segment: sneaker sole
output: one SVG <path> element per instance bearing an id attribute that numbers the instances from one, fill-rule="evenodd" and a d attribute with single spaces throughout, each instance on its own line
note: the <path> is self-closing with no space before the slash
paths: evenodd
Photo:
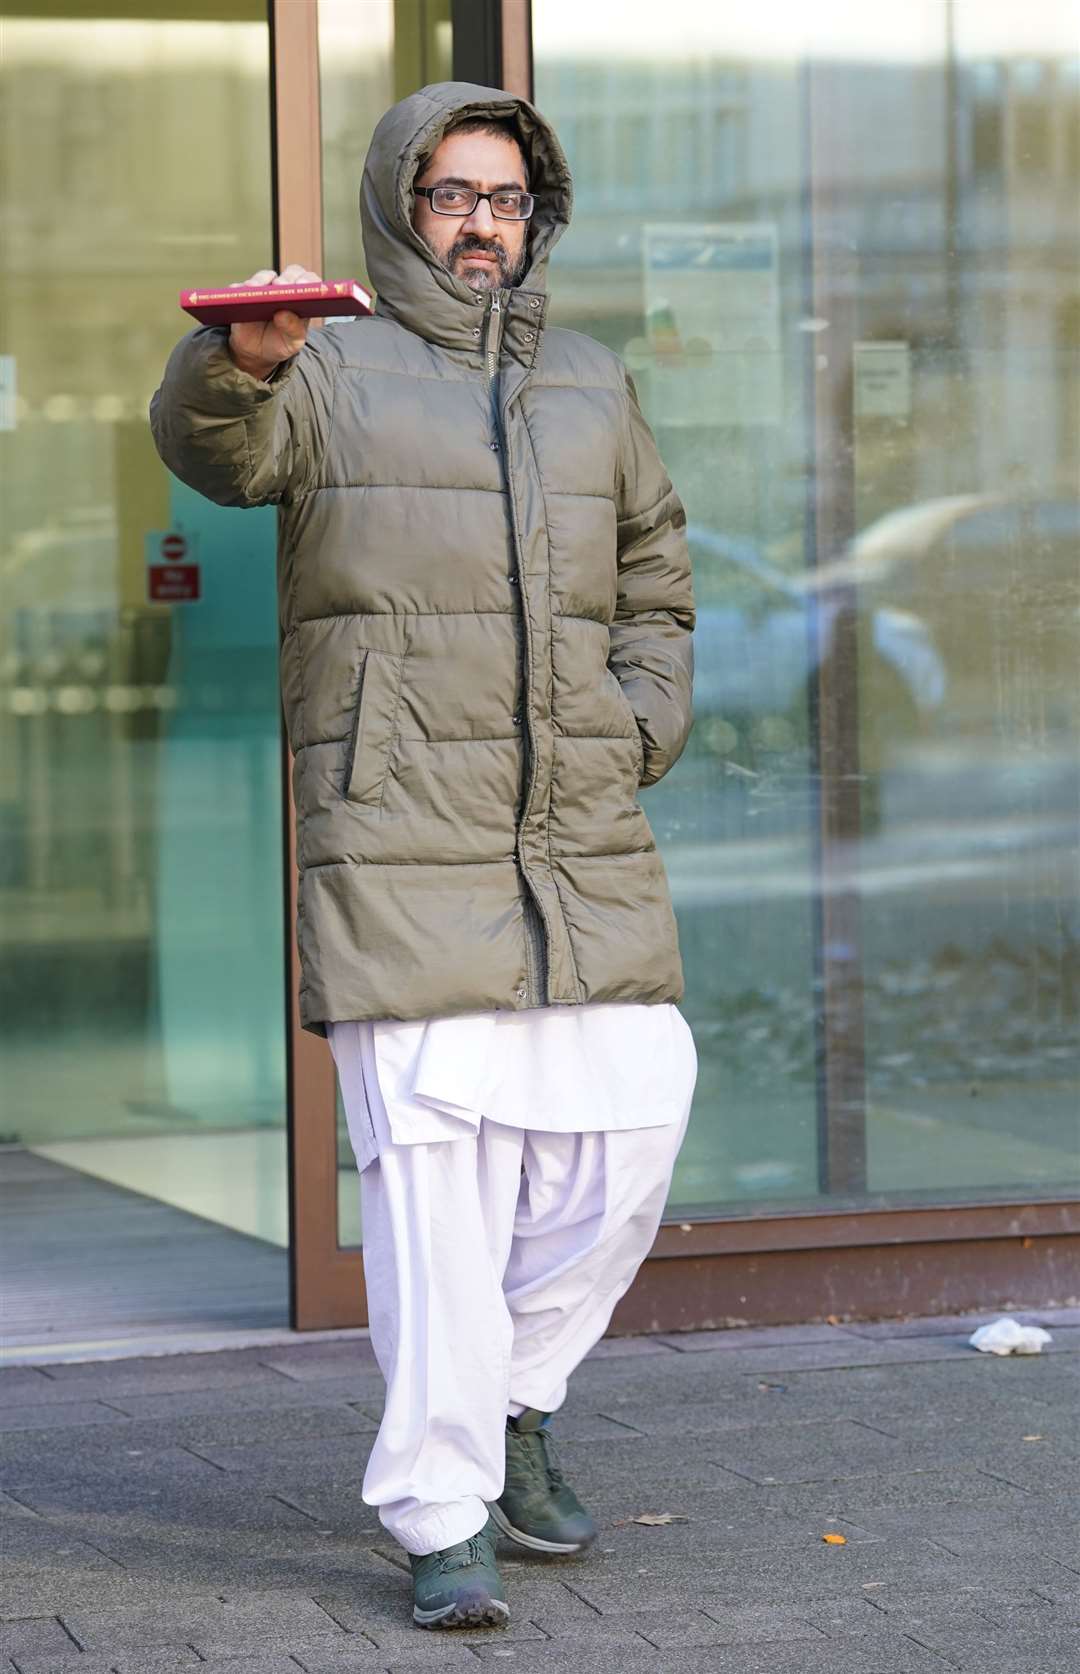
<path id="1" fill-rule="evenodd" d="M 424 1611 L 414 1605 L 413 1614 L 414 1622 L 420 1627 L 432 1629 L 465 1627 L 504 1626 L 508 1624 L 510 1616 L 509 1604 L 492 1598 L 484 1603 L 453 1604 L 436 1611 Z"/>
<path id="2" fill-rule="evenodd" d="M 572 1555 L 585 1551 L 596 1537 L 592 1536 L 585 1540 L 571 1543 L 546 1540 L 518 1529 L 510 1522 L 497 1504 L 491 1503 L 488 1508 L 492 1519 L 505 1537 L 528 1550 L 548 1553 L 554 1555 Z"/>

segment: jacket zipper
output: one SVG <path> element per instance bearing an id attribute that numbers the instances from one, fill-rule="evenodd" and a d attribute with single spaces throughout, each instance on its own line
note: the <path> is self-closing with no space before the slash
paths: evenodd
<path id="1" fill-rule="evenodd" d="M 537 996 L 542 1004 L 546 996 L 546 952 L 539 912 L 531 892 L 531 886 L 526 878 L 526 886 L 529 892 L 525 900 L 526 993 L 525 997 L 528 1002 Z"/>
<path id="2" fill-rule="evenodd" d="M 501 343 L 501 331 L 503 310 L 499 290 L 492 290 L 489 308 L 486 341 L 486 369 L 491 408 L 490 417 L 492 433 L 492 448 L 497 454 L 502 452 L 502 439 L 500 430 L 498 406 L 498 362 Z"/>
<path id="3" fill-rule="evenodd" d="M 547 953 L 540 911 L 534 895 L 532 886 L 519 855 L 518 862 L 522 869 L 527 891 L 524 907 L 526 965 L 524 998 L 528 1002 L 538 999 L 543 1004 L 547 991 L 546 971 Z M 501 335 L 503 309 L 499 290 L 492 290 L 489 310 L 486 343 L 486 365 L 492 408 L 493 448 L 501 453 L 502 447 L 498 402 L 498 363 Z M 523 612 L 525 608 L 524 587 L 520 577 L 520 552 L 517 556 L 519 570 L 518 586 Z M 522 724 L 530 750 L 532 743 L 524 710 L 528 707 L 523 703 Z"/>
<path id="4" fill-rule="evenodd" d="M 491 292 L 491 300 L 489 312 L 486 346 L 487 370 L 488 380 L 494 397 L 496 383 L 502 308 L 500 293 L 497 289 Z"/>

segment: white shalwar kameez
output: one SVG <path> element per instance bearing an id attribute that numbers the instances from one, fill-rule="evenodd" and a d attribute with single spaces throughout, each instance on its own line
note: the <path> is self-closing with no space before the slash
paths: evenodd
<path id="1" fill-rule="evenodd" d="M 531 1407 L 554 1413 L 566 1398 L 568 1376 L 602 1335 L 654 1240 L 689 1117 L 698 1063 L 691 1032 L 675 1004 L 566 1005 L 409 1022 L 328 1022 L 327 1028 L 360 1177 L 363 1245 L 372 1347 L 387 1384 L 383 1418 L 366 1471 L 361 1495 L 404 1549 L 420 1555 L 457 1543 L 480 1530 L 504 1485 L 506 1416 Z"/>

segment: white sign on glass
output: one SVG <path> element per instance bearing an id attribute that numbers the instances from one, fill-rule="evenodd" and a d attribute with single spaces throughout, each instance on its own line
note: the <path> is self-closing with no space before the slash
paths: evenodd
<path id="1" fill-rule="evenodd" d="M 908 419 L 911 414 L 911 368 L 910 345 L 904 340 L 867 340 L 854 343 L 854 393 L 856 418 L 885 417 Z"/>
<path id="2" fill-rule="evenodd" d="M 772 222 L 729 222 L 704 224 L 650 223 L 642 227 L 646 336 L 628 347 L 627 357 L 653 424 L 695 426 L 772 424 L 779 422 L 783 411 L 777 228 Z"/>

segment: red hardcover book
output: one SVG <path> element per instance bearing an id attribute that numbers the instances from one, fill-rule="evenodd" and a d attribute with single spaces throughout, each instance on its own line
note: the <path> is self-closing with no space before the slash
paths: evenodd
<path id="1" fill-rule="evenodd" d="M 238 286 L 221 289 L 194 289 L 182 291 L 179 297 L 180 307 L 203 324 L 223 324 L 272 319 L 276 311 L 287 310 L 304 318 L 371 314 L 374 300 L 369 292 L 352 278 L 343 281 L 282 285 Z"/>

